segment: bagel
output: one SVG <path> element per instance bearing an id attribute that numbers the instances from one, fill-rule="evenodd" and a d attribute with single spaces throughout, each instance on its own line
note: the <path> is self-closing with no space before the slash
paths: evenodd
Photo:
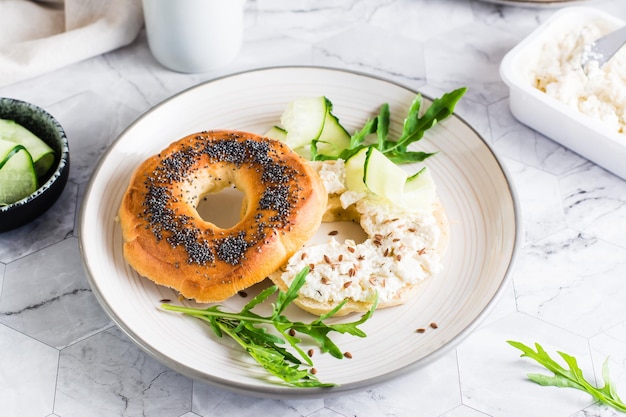
<path id="1" fill-rule="evenodd" d="M 355 312 L 367 312 L 378 299 L 377 308 L 384 308 L 402 304 L 414 297 L 424 282 L 442 270 L 441 260 L 447 246 L 449 237 L 449 223 L 443 206 L 439 200 L 435 201 L 430 212 L 411 212 L 366 194 L 347 191 L 342 159 L 334 162 L 314 163 L 322 178 L 329 193 L 329 203 L 323 217 L 325 222 L 346 221 L 357 221 L 368 236 L 365 241 L 358 243 L 352 240 L 339 241 L 333 236 L 328 243 L 305 246 L 293 255 L 281 269 L 270 275 L 270 279 L 283 291 L 287 289 L 298 272 L 308 266 L 310 271 L 294 303 L 304 310 L 316 315 L 327 314 L 345 299 L 345 304 L 336 315 L 340 316 Z"/>
<path id="2" fill-rule="evenodd" d="M 160 285 L 175 289 L 183 296 L 201 303 L 222 301 L 264 279 L 288 260 L 318 230 L 327 201 L 327 194 L 319 176 L 303 159 L 281 142 L 244 132 L 220 130 L 195 133 L 178 140 L 158 154 L 149 158 L 136 169 L 121 202 L 119 217 L 124 242 L 123 251 L 125 259 L 136 272 Z M 196 209 L 203 195 L 233 186 L 244 194 L 241 220 L 232 228 L 221 228 L 201 218 Z"/>

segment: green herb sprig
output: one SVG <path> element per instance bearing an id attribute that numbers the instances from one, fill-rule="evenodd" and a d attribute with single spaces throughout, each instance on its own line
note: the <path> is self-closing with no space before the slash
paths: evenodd
<path id="1" fill-rule="evenodd" d="M 555 361 L 549 355 L 539 343 L 535 343 L 536 351 L 530 347 L 515 341 L 508 341 L 509 344 L 523 352 L 521 357 L 528 357 L 533 359 L 550 371 L 554 374 L 553 376 L 533 373 L 527 375 L 530 380 L 544 386 L 552 386 L 559 387 L 574 388 L 588 393 L 601 402 L 610 406 L 619 411 L 626 412 L 626 404 L 619 398 L 614 385 L 609 378 L 608 365 L 608 359 L 604 361 L 602 372 L 604 385 L 600 388 L 594 386 L 586 380 L 575 358 L 569 354 L 559 351 L 557 352 L 566 363 L 569 368 L 568 370 Z"/>
<path id="2" fill-rule="evenodd" d="M 395 139 L 389 137 L 390 113 L 387 102 L 380 107 L 378 115 L 374 118 L 368 119 L 362 128 L 354 133 L 351 137 L 349 146 L 337 156 L 330 156 L 317 153 L 317 147 L 315 143 L 312 144 L 312 160 L 342 159 L 347 160 L 361 149 L 368 147 L 375 147 L 395 163 L 400 164 L 416 162 L 420 162 L 435 154 L 426 152 L 409 151 L 408 146 L 422 139 L 426 131 L 453 114 L 455 106 L 465 93 L 468 88 L 462 87 L 435 99 L 427 109 L 421 115 L 423 102 L 421 94 L 417 94 L 410 107 L 403 124 L 403 129 L 399 137 Z M 377 134 L 375 143 L 371 143 L 366 140 L 373 134 Z"/>
<path id="3" fill-rule="evenodd" d="M 275 286 L 267 288 L 247 303 L 239 313 L 222 312 L 221 306 L 217 305 L 204 309 L 162 304 L 163 309 L 182 313 L 205 321 L 219 338 L 226 334 L 234 340 L 260 365 L 287 385 L 297 387 L 329 387 L 337 384 L 320 382 L 311 371 L 313 364 L 311 357 L 300 347 L 301 338 L 296 337 L 298 333 L 306 334 L 318 344 L 322 352 L 327 352 L 337 359 L 343 358 L 343 353 L 327 334 L 333 332 L 346 333 L 359 337 L 366 337 L 365 333 L 357 327 L 373 316 L 377 302 L 356 322 L 328 324 L 323 322 L 334 315 L 344 306 L 345 301 L 329 312 L 310 323 L 292 322 L 282 313 L 298 295 L 298 291 L 304 283 L 310 268 L 306 267 L 296 275 L 296 277 L 286 292 L 279 291 L 273 306 L 272 315 L 262 316 L 252 312 L 253 308 L 264 302 L 279 289 Z M 285 346 L 290 345 L 297 354 L 292 354 Z M 273 327 L 277 334 L 267 332 Z"/>

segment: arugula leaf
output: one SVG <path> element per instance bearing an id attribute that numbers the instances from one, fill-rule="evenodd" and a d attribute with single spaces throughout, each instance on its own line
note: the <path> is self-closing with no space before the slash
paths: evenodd
<path id="1" fill-rule="evenodd" d="M 368 119 L 362 128 L 351 136 L 349 148 L 347 149 L 353 149 L 357 148 L 364 142 L 368 135 L 376 132 L 378 127 L 378 117 L 373 119 Z"/>
<path id="2" fill-rule="evenodd" d="M 421 115 L 423 99 L 420 93 L 415 97 L 404 120 L 403 129 L 399 137 L 395 140 L 389 137 L 390 112 L 388 103 L 384 103 L 380 108 L 377 117 L 368 120 L 363 127 L 351 136 L 349 146 L 341 151 L 338 156 L 331 156 L 317 153 L 317 147 L 312 145 L 313 151 L 311 159 L 320 161 L 341 158 L 339 159 L 347 160 L 363 148 L 375 147 L 395 163 L 400 164 L 416 162 L 420 162 L 436 154 L 435 153 L 417 152 L 408 151 L 408 146 L 422 139 L 426 131 L 453 114 L 455 106 L 468 89 L 464 87 L 445 94 L 439 98 L 433 100 L 431 104 L 425 112 Z M 376 132 L 375 142 L 367 141 L 368 137 Z"/>
<path id="3" fill-rule="evenodd" d="M 440 98 L 435 99 L 430 106 L 422 116 L 418 115 L 421 107 L 421 95 L 418 95 L 410 108 L 408 116 L 405 120 L 402 134 L 397 141 L 394 149 L 404 152 L 408 145 L 421 139 L 426 131 L 442 120 L 450 116 L 453 112 L 456 104 L 465 93 L 467 88 L 461 88 L 445 94 Z"/>
<path id="4" fill-rule="evenodd" d="M 235 341 L 259 364 L 271 374 L 277 377 L 288 385 L 296 387 L 328 387 L 336 384 L 320 382 L 310 370 L 301 366 L 304 362 L 308 367 L 313 366 L 313 362 L 300 346 L 301 339 L 295 335 L 299 333 L 308 335 L 319 345 L 322 352 L 328 352 L 336 358 L 343 358 L 342 354 L 338 347 L 327 335 L 332 332 L 345 333 L 365 338 L 366 334 L 358 327 L 372 316 L 377 304 L 375 301 L 372 308 L 357 321 L 349 323 L 326 324 L 324 321 L 336 314 L 344 303 L 310 323 L 291 322 L 283 313 L 298 295 L 298 291 L 305 281 L 310 268 L 306 267 L 296 275 L 287 291 L 282 292 L 275 286 L 265 289 L 245 305 L 239 313 L 224 312 L 218 304 L 205 309 L 185 307 L 168 304 L 162 304 L 163 309 L 182 313 L 202 320 L 207 323 L 218 337 L 229 336 Z M 266 317 L 254 313 L 252 309 L 265 301 L 278 290 L 276 300 L 272 305 L 272 314 Z M 285 347 L 287 344 L 295 350 L 298 356 L 294 355 Z M 279 334 L 270 333 L 267 329 L 272 328 Z"/>
<path id="5" fill-rule="evenodd" d="M 389 105 L 386 103 L 381 106 L 379 113 L 377 117 L 377 146 L 379 151 L 384 152 L 388 142 L 387 138 L 389 130 L 390 118 L 390 114 Z"/>
<path id="6" fill-rule="evenodd" d="M 531 381 L 535 382 L 543 386 L 552 386 L 570 388 L 574 388 L 588 393 L 601 402 L 610 406 L 622 412 L 626 412 L 626 405 L 618 396 L 614 385 L 609 378 L 608 365 L 608 358 L 603 365 L 603 377 L 604 385 L 599 388 L 594 386 L 589 382 L 585 378 L 582 371 L 578 365 L 576 358 L 564 352 L 557 352 L 565 362 L 569 369 L 565 368 L 549 356 L 549 355 L 539 343 L 535 343 L 536 351 L 520 342 L 512 341 L 506 341 L 512 346 L 522 351 L 521 357 L 528 357 L 536 361 L 554 374 L 553 376 L 533 373 L 527 375 Z"/>

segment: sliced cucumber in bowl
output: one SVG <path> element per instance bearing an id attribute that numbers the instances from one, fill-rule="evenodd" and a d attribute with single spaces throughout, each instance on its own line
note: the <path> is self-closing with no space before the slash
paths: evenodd
<path id="1" fill-rule="evenodd" d="M 0 205 L 6 205 L 11 204 L 24 198 L 35 192 L 38 186 L 37 176 L 31 155 L 24 146 L 5 140 L 0 140 Z"/>
<path id="2" fill-rule="evenodd" d="M 54 162 L 55 158 L 54 150 L 42 140 L 24 127 L 12 120 L 0 119 L 0 139 L 22 145 L 31 155 L 37 176 L 41 177 L 46 174 Z"/>

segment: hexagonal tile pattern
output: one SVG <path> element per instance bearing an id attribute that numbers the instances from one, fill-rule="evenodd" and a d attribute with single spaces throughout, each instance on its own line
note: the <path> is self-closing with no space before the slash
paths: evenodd
<path id="1" fill-rule="evenodd" d="M 61 241 L 73 232 L 77 203 L 77 186 L 69 181 L 57 201 L 40 217 L 17 229 L 0 234 L 0 262 L 8 263 L 46 247 Z"/>
<path id="2" fill-rule="evenodd" d="M 395 81 L 401 84 L 417 88 L 425 83 L 425 64 L 422 44 L 400 36 L 396 33 L 373 26 L 362 26 L 344 31 L 338 35 L 329 37 L 314 44 L 314 52 L 313 59 L 316 65 L 350 69 L 357 71 L 367 68 L 369 73 Z M 367 54 L 368 50 L 378 50 L 377 54 Z"/>
<path id="3" fill-rule="evenodd" d="M 355 415 L 367 417 L 389 414 L 400 417 L 413 417 L 418 409 L 421 415 L 438 415 L 461 404 L 461 400 L 457 386 L 459 380 L 456 367 L 456 352 L 452 351 L 428 366 L 388 382 L 348 396 L 325 399 L 325 406 L 343 415 Z M 410 401 L 405 400 L 410 397 Z"/>
<path id="4" fill-rule="evenodd" d="M 91 333 L 98 331 L 110 325 L 110 320 L 96 301 L 87 282 L 78 250 L 78 241 L 74 237 L 65 240 L 20 259 L 8 265 L 6 269 L 0 306 L 0 322 L 49 345 L 61 348 L 71 344 Z"/>
<path id="5" fill-rule="evenodd" d="M 505 342 L 509 340 L 519 341 L 531 346 L 538 341 L 548 352 L 553 353 L 555 349 L 562 349 L 580 358 L 579 363 L 584 372 L 593 374 L 588 343 L 586 338 L 520 313 L 514 313 L 472 334 L 457 350 L 463 404 L 490 415 L 497 416 L 508 416 L 527 415 L 537 417 L 565 417 L 593 403 L 593 399 L 588 394 L 575 390 L 565 390 L 557 396 L 550 390 L 559 390 L 560 388 L 543 387 L 525 378 L 526 373 L 542 372 L 541 368 L 530 359 L 519 360 L 521 352 Z"/>
<path id="6" fill-rule="evenodd" d="M 489 119 L 492 130 L 493 144 L 499 155 L 518 161 L 535 168 L 557 176 L 565 173 L 585 163 L 585 160 L 573 152 L 527 127 L 516 122 L 509 109 L 508 100 L 502 100 L 489 106 Z"/>
<path id="7" fill-rule="evenodd" d="M 567 229 L 523 248 L 520 252 L 516 270 L 513 277 L 517 294 L 518 310 L 587 337 L 591 337 L 620 323 L 626 315 L 626 305 L 623 301 L 626 296 L 626 287 L 623 280 L 626 275 L 626 250 L 609 244 L 593 236 Z M 577 259 L 592 259 L 593 262 L 581 264 Z"/>
<path id="8" fill-rule="evenodd" d="M 225 392 L 219 388 L 202 383 L 194 382 L 193 393 L 193 402 L 192 411 L 202 416 L 226 417 L 237 415 L 243 417 L 253 417 L 264 415 L 265 411 L 271 409 L 277 415 L 288 417 L 307 416 L 325 407 L 323 399 L 301 400 L 281 400 L 248 396 L 235 393 Z"/>
<path id="9" fill-rule="evenodd" d="M 71 178 L 59 201 L 43 216 L 18 230 L 0 234 L 0 415 L 27 417 L 120 416 L 177 417 L 274 415 L 312 417 L 433 417 L 615 417 L 616 411 L 593 400 L 588 394 L 575 390 L 540 386 L 527 379 L 526 374 L 547 371 L 505 342 L 511 340 L 542 344 L 549 352 L 564 351 L 577 357 L 586 377 L 600 385 L 605 361 L 622 397 L 626 399 L 626 285 L 626 182 L 516 121 L 509 110 L 508 91 L 498 74 L 501 58 L 527 34 L 553 14 L 555 9 L 503 6 L 477 0 L 291 0 L 247 0 L 244 45 L 237 59 L 227 66 L 200 74 L 178 74 L 165 69 L 150 54 L 144 32 L 130 45 L 25 82 L 0 88 L 0 96 L 14 97 L 42 105 L 60 120 L 69 135 L 72 154 Z M 389 79 L 433 98 L 461 85 L 469 87 L 456 112 L 485 138 L 509 174 L 520 200 L 523 240 L 509 281 L 485 318 L 464 341 L 424 367 L 362 391 L 339 396 L 307 400 L 260 398 L 227 391 L 183 376 L 149 356 L 109 320 L 91 292 L 81 262 L 78 244 L 77 216 L 88 181 L 99 159 L 121 131 L 144 111 L 186 88 L 235 72 L 279 65 L 318 65 L 352 70 Z M 626 10 L 620 0 L 606 0 L 592 4 L 626 20 Z"/>
<path id="10" fill-rule="evenodd" d="M 92 91 L 87 91 L 50 106 L 50 110 L 65 128 L 68 139 L 71 155 L 71 166 L 70 177 L 73 182 L 80 184 L 88 181 L 99 159 L 113 140 L 139 115 L 139 111 L 128 107 L 111 97 L 97 94 Z M 101 116 L 107 114 L 106 118 Z"/>
<path id="11" fill-rule="evenodd" d="M 626 182 L 610 174 L 606 171 L 589 163 L 576 169 L 561 177 L 560 185 L 564 203 L 565 214 L 568 225 L 578 230 L 590 233 L 616 245 L 626 248 L 626 234 L 623 226 L 626 222 Z"/>
<path id="12" fill-rule="evenodd" d="M 0 388 L 0 400 L 2 414 L 8 416 L 36 417 L 45 416 L 51 412 L 53 407 L 59 352 L 55 349 L 50 347 L 12 329 L 0 324 Z"/>
<path id="13" fill-rule="evenodd" d="M 191 409 L 191 380 L 162 365 L 147 355 L 136 346 L 117 328 L 110 328 L 81 341 L 63 350 L 59 360 L 58 378 L 55 402 L 55 413 L 65 417 L 99 416 L 106 417 L 114 415 L 166 417 L 181 415 Z"/>
<path id="14" fill-rule="evenodd" d="M 508 158 L 501 158 L 510 172 L 514 187 L 519 197 L 521 214 L 523 221 L 523 243 L 534 242 L 560 230 L 564 229 L 567 225 L 563 215 L 563 207 L 560 195 L 560 191 L 557 177 L 544 171 L 537 169 Z M 541 184 L 540 188 L 536 184 Z"/>
<path id="15" fill-rule="evenodd" d="M 503 86 L 499 74 L 499 63 L 513 41 L 509 34 L 495 28 L 476 24 L 461 27 L 442 36 L 431 39 L 424 46 L 426 66 L 426 74 L 429 84 L 438 86 L 442 93 L 463 86 L 471 86 L 466 94 L 468 98 L 475 102 L 489 104 L 507 97 L 507 89 Z M 471 48 L 466 47 L 469 42 Z"/>

